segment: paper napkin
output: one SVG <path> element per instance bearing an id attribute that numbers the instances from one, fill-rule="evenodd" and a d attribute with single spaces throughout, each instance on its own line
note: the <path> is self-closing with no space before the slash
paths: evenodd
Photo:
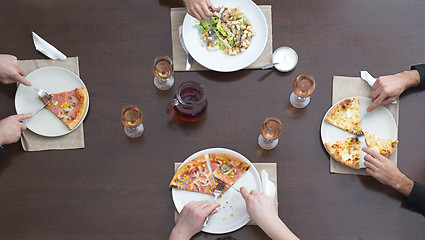
<path id="1" fill-rule="evenodd" d="M 263 194 L 272 197 L 273 199 L 275 198 L 276 190 L 275 184 L 269 180 L 269 176 L 267 172 L 263 169 L 261 172 L 261 178 Z"/>
<path id="2" fill-rule="evenodd" d="M 67 57 L 65 55 L 52 45 L 50 44 L 39 36 L 34 32 L 32 32 L 33 40 L 34 44 L 36 49 L 51 59 L 58 60 L 65 60 Z"/>
<path id="3" fill-rule="evenodd" d="M 376 80 L 376 78 L 375 78 L 368 73 L 368 71 L 360 71 L 360 73 L 361 79 L 362 79 L 368 83 L 371 87 L 373 86 Z M 397 100 L 395 100 L 390 104 L 396 104 L 397 102 Z"/>

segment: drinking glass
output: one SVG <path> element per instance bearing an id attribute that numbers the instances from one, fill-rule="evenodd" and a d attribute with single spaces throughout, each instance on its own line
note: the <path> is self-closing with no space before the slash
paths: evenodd
<path id="1" fill-rule="evenodd" d="M 124 131 L 127 136 L 132 138 L 136 138 L 142 135 L 144 131 L 144 127 L 142 123 L 143 115 L 139 108 L 133 105 L 126 105 L 122 110 L 121 117 L 121 121 L 124 126 Z"/>
<path id="2" fill-rule="evenodd" d="M 282 133 L 282 125 L 280 119 L 275 117 L 270 117 L 265 119 L 261 126 L 260 130 L 260 134 L 258 139 L 258 143 L 262 148 L 266 150 L 270 150 L 276 147 L 278 143 L 279 138 Z"/>
<path id="3" fill-rule="evenodd" d="M 171 59 L 167 56 L 163 55 L 165 56 L 159 56 L 154 59 L 153 68 L 154 79 L 154 83 L 157 88 L 161 90 L 167 90 L 171 88 L 173 86 L 174 82 L 173 71 L 174 73 L 173 63 Z"/>
<path id="4" fill-rule="evenodd" d="M 306 107 L 309 103 L 310 101 L 310 97 L 313 93 L 315 89 L 315 80 L 313 76 L 308 74 L 300 74 L 295 80 L 293 84 L 293 91 L 290 96 L 290 103 L 296 108 L 302 108 Z"/>
<path id="5" fill-rule="evenodd" d="M 205 89 L 203 85 L 197 82 L 193 81 L 188 81 L 183 83 L 179 86 L 173 99 L 167 104 L 166 111 L 169 115 L 174 115 L 178 118 L 184 121 L 191 122 L 197 121 L 203 116 L 206 111 L 207 107 L 207 98 L 205 94 Z"/>

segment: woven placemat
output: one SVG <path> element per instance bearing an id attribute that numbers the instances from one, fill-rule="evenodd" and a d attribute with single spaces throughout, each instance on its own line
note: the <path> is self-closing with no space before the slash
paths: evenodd
<path id="1" fill-rule="evenodd" d="M 32 132 L 28 129 L 23 132 L 21 139 L 22 146 L 25 151 L 32 151 L 55 150 L 73 149 L 84 148 L 84 138 L 83 123 L 81 123 L 79 127 L 70 133 L 62 136 L 56 137 L 45 137 Z M 69 70 L 79 76 L 79 68 L 78 57 L 72 57 L 64 60 L 47 60 L 43 59 L 37 60 L 19 60 L 18 63 L 26 72 L 28 74 L 33 71 L 39 68 L 50 66 L 55 66 L 64 68 Z"/>
<path id="2" fill-rule="evenodd" d="M 361 96 L 370 98 L 372 92 L 372 88 L 363 80 L 359 77 L 354 77 L 334 76 L 333 79 L 332 102 L 332 105 L 345 98 L 357 96 Z M 330 156 L 330 172 L 333 173 L 351 174 L 364 175 L 368 175 L 365 169 L 353 169 L 345 166 L 337 162 Z M 391 113 L 395 120 L 397 128 L 398 130 L 399 114 L 399 101 L 395 104 L 389 104 L 385 106 Z M 389 158 L 397 166 L 397 147 Z"/>
<path id="3" fill-rule="evenodd" d="M 178 27 L 182 25 L 185 16 L 187 12 L 185 7 L 181 8 L 172 8 L 170 13 L 171 17 L 171 24 L 172 46 L 173 55 L 174 71 L 197 71 L 210 70 L 197 63 L 194 59 L 192 66 L 190 70 L 186 70 L 186 58 L 187 56 L 180 43 Z M 268 36 L 266 45 L 262 53 L 257 60 L 250 65 L 245 68 L 248 69 L 259 69 L 263 66 L 271 63 L 272 59 L 273 46 L 272 45 L 272 18 L 271 5 L 260 5 L 259 8 L 263 13 L 265 17 L 267 23 L 268 29 Z"/>
<path id="4" fill-rule="evenodd" d="M 269 176 L 269 180 L 275 184 L 277 190 L 277 163 L 253 163 L 254 167 L 256 168 L 259 173 L 262 173 L 260 172 L 265 169 Z M 278 195 L 276 190 L 275 199 L 275 205 L 277 209 L 278 207 Z M 181 162 L 179 162 L 174 164 L 174 171 L 176 171 L 179 167 L 181 164 Z M 177 210 L 175 210 L 174 219 L 176 222 L 178 215 L 178 214 Z M 248 221 L 248 225 L 255 225 L 257 224 L 253 221 L 251 219 L 249 223 Z"/>

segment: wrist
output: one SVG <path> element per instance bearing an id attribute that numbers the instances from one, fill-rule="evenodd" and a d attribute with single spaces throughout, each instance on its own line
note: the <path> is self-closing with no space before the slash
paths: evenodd
<path id="1" fill-rule="evenodd" d="M 404 84 L 405 89 L 403 90 L 409 89 L 407 88 L 418 86 L 420 83 L 420 76 L 418 71 L 416 70 L 411 70 L 409 71 L 403 71 L 401 74 L 403 78 L 404 80 L 405 78 L 405 86 Z"/>
<path id="2" fill-rule="evenodd" d="M 177 226 L 175 226 L 172 231 L 170 235 L 170 236 L 169 240 L 188 240 L 195 234 L 191 234 L 184 231 Z"/>
<path id="3" fill-rule="evenodd" d="M 404 196 L 408 197 L 410 194 L 413 187 L 414 183 L 412 180 L 402 173 L 400 171 L 400 178 L 399 176 L 393 185 L 392 183 L 392 187 L 396 190 L 403 194 Z"/>

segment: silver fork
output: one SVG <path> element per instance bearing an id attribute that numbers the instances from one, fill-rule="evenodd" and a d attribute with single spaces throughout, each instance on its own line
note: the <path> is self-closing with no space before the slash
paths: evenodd
<path id="1" fill-rule="evenodd" d="M 36 92 L 40 100 L 43 102 L 44 106 L 38 110 L 38 111 L 34 113 L 33 117 L 22 120 L 21 122 L 25 124 L 29 121 L 36 115 L 44 109 L 52 100 L 52 95 L 47 93 L 47 92 L 42 89 L 37 88 L 33 86 L 33 88 Z"/>
<path id="2" fill-rule="evenodd" d="M 219 196 L 220 196 L 223 190 L 225 185 L 227 184 L 221 180 L 217 179 L 218 181 L 218 183 L 214 191 L 214 195 L 215 197 L 214 202 L 216 202 L 218 197 Z M 208 226 L 210 218 L 212 215 L 212 211 L 206 218 L 205 222 L 204 223 L 204 227 Z"/>
<path id="3" fill-rule="evenodd" d="M 216 38 L 216 33 L 214 29 L 213 31 L 212 22 L 212 17 L 210 17 L 209 20 L 210 25 L 210 29 L 212 40 L 212 42 L 215 42 Z M 209 11 L 211 11 L 213 13 L 214 13 L 211 6 L 208 7 Z"/>
<path id="4" fill-rule="evenodd" d="M 360 141 L 361 141 L 363 145 L 367 147 L 367 145 L 365 139 L 364 133 L 361 129 L 361 131 L 355 132 L 355 134 Z M 366 112 L 360 120 L 359 123 L 361 123 L 361 122 L 365 116 L 366 116 L 368 112 Z"/>

